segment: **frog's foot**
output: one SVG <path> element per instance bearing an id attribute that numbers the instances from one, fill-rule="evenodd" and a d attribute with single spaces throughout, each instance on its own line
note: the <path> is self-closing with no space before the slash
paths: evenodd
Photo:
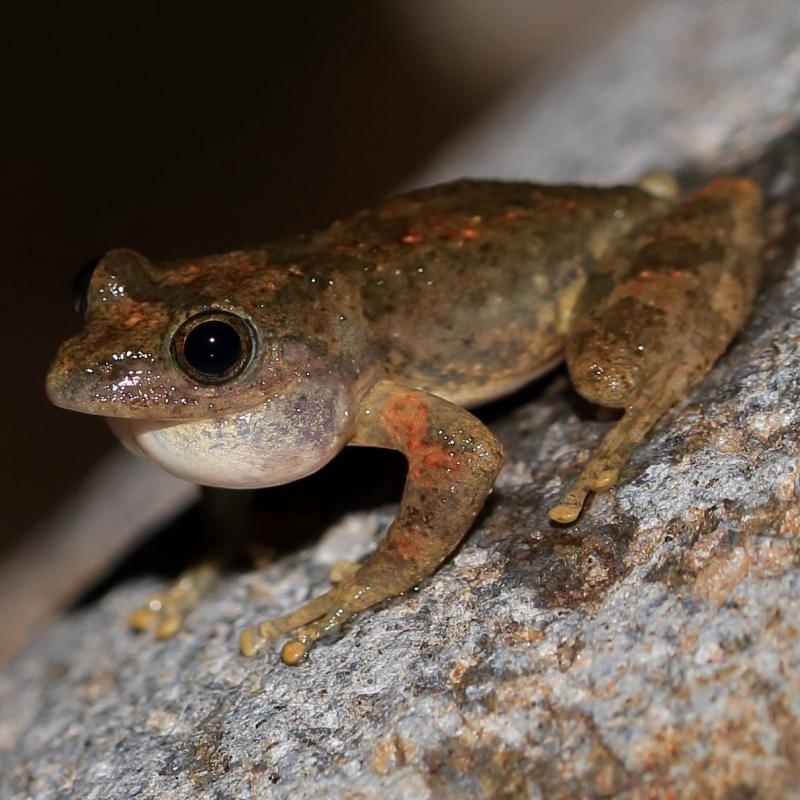
<path id="1" fill-rule="evenodd" d="M 183 573 L 173 585 L 163 591 L 153 594 L 146 604 L 129 614 L 129 624 L 136 630 L 154 629 L 157 640 L 173 637 L 180 629 L 187 613 L 193 609 L 212 583 L 218 573 L 218 567 L 210 563 L 204 563 Z"/>
<path id="2" fill-rule="evenodd" d="M 551 508 L 548 513 L 551 520 L 563 524 L 567 524 L 575 521 L 581 513 L 587 497 L 592 492 L 598 493 L 606 490 L 614 486 L 618 479 L 619 471 L 593 458 L 572 487 L 557 505 Z"/>
<path id="3" fill-rule="evenodd" d="M 295 665 L 302 661 L 316 641 L 325 636 L 334 633 L 346 622 L 352 617 L 354 613 L 346 602 L 342 602 L 320 619 L 297 630 L 293 639 L 285 643 L 281 650 L 281 660 L 288 665 Z"/>
<path id="4" fill-rule="evenodd" d="M 268 620 L 244 630 L 240 636 L 240 649 L 243 655 L 252 656 L 269 643 L 292 631 L 297 630 L 296 639 L 284 645 L 281 655 L 286 664 L 296 664 L 302 659 L 315 641 L 333 630 L 351 617 L 352 613 L 345 613 L 344 606 L 335 588 L 325 594 L 308 602 L 288 615 Z M 352 580 L 360 568 L 359 564 L 344 560 L 339 560 L 333 564 L 329 572 L 329 580 L 334 584 L 341 584 Z M 297 644 L 300 640 L 306 643 L 301 653 L 297 649 Z"/>
<path id="5" fill-rule="evenodd" d="M 248 657 L 256 654 L 267 644 L 292 631 L 296 631 L 295 637 L 282 646 L 281 659 L 288 665 L 298 664 L 306 655 L 316 641 L 325 636 L 333 633 L 352 617 L 356 610 L 347 599 L 348 593 L 354 600 L 364 592 L 354 591 L 347 592 L 341 584 L 326 593 L 308 602 L 288 615 L 268 620 L 245 629 L 240 636 L 240 647 L 242 654 Z M 342 583 L 353 584 L 355 576 L 345 579 Z"/>
<path id="6" fill-rule="evenodd" d="M 609 432 L 593 454 L 576 481 L 560 502 L 549 510 L 548 515 L 552 521 L 564 524 L 573 522 L 579 517 L 589 492 L 602 493 L 617 484 L 621 470 L 632 454 L 661 416 L 685 394 L 687 387 L 687 376 L 681 371 L 670 374 L 665 369 L 659 376 L 655 376 L 647 390 L 641 391 L 624 415 Z"/>

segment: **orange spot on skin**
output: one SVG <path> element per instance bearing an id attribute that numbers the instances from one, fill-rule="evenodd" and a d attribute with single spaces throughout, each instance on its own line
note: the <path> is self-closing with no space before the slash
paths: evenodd
<path id="1" fill-rule="evenodd" d="M 203 271 L 200 266 L 194 264 L 188 265 L 179 270 L 175 271 L 171 274 L 167 275 L 168 282 L 173 285 L 187 285 L 193 282 Z"/>
<path id="2" fill-rule="evenodd" d="M 418 561 L 422 555 L 426 552 L 426 538 L 423 532 L 417 528 L 411 528 L 404 530 L 398 530 L 393 537 L 393 543 L 396 551 L 403 559 L 411 561 Z"/>
<path id="3" fill-rule="evenodd" d="M 466 226 L 459 228 L 440 226 L 436 231 L 439 238 L 458 241 L 473 240 L 480 238 L 481 232 L 476 226 Z"/>
<path id="4" fill-rule="evenodd" d="M 424 238 L 420 232 L 414 229 L 408 232 L 408 233 L 401 237 L 401 242 L 405 244 L 414 245 L 418 245 L 422 243 Z"/>
<path id="5" fill-rule="evenodd" d="M 441 482 L 444 477 L 440 473 L 446 470 L 447 479 L 455 477 L 460 470 L 460 462 L 449 455 L 448 449 L 442 444 L 428 441 L 429 414 L 427 406 L 419 398 L 412 394 L 408 394 L 389 403 L 382 413 L 382 417 L 390 432 L 404 445 L 403 449 L 407 456 L 409 464 L 409 476 L 412 480 L 428 484 Z"/>
<path id="6" fill-rule="evenodd" d="M 138 313 L 133 313 L 122 323 L 125 328 L 132 328 L 140 324 L 145 318 L 142 314 Z"/>
<path id="7" fill-rule="evenodd" d="M 153 328 L 160 324 L 161 320 L 160 319 L 151 317 L 140 311 L 135 311 L 126 319 L 122 320 L 122 328 L 134 328 L 140 325 L 145 325 L 150 328 Z"/>

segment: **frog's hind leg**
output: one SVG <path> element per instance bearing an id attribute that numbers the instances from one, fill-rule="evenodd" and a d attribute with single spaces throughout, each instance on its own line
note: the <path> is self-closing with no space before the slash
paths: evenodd
<path id="1" fill-rule="evenodd" d="M 677 402 L 685 395 L 691 382 L 683 371 L 665 370 L 653 379 L 626 410 L 623 416 L 607 434 L 591 456 L 578 478 L 560 502 L 549 510 L 549 519 L 562 524 L 574 522 L 580 514 L 588 494 L 603 492 L 616 485 L 621 469 L 658 420 Z"/>
<path id="2" fill-rule="evenodd" d="M 726 349 L 750 312 L 760 273 L 760 252 L 763 242 L 760 190 L 744 178 L 720 177 L 676 206 L 672 211 L 625 238 L 598 265 L 582 292 L 566 345 L 568 367 L 576 390 L 592 402 L 627 411 L 594 453 L 571 490 L 548 514 L 555 522 L 568 523 L 576 519 L 589 492 L 605 491 L 616 483 L 622 466 L 659 418 L 701 380 Z"/>
<path id="3" fill-rule="evenodd" d="M 318 639 L 339 629 L 353 615 L 413 588 L 431 573 L 449 556 L 466 532 L 489 494 L 502 462 L 502 449 L 489 431 L 470 413 L 437 397 L 383 380 L 365 397 L 352 444 L 399 449 L 408 459 L 408 474 L 400 508 L 378 548 L 357 570 L 340 570 L 341 581 L 333 588 L 288 615 L 247 628 L 239 639 L 243 655 L 251 655 L 281 635 L 295 629 L 295 637 L 282 647 L 282 658 L 286 664 L 298 664 Z"/>

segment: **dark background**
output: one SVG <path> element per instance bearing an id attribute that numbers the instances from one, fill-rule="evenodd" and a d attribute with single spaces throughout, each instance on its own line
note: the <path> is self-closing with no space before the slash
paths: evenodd
<path id="1" fill-rule="evenodd" d="M 247 14 L 225 4 L 113 3 L 18 4 L 0 30 L 0 46 L 5 62 L 3 176 L 6 223 L 4 345 L 13 344 L 3 359 L 4 479 L 8 500 L 3 528 L 7 543 L 21 534 L 77 483 L 112 438 L 99 420 L 50 407 L 41 389 L 45 371 L 60 339 L 74 331 L 78 323 L 72 312 L 71 281 L 79 266 L 113 246 L 130 246 L 157 260 L 223 250 L 276 237 L 328 221 L 386 193 L 472 110 L 454 98 L 451 103 L 416 64 L 377 4 L 337 2 L 254 4 Z"/>
<path id="2" fill-rule="evenodd" d="M 633 5 L 632 0 L 565 0 L 557 5 L 542 1 L 415 0 L 230 3 L 128 2 L 4 2 L 0 8 L 0 48 L 3 113 L 0 137 L 4 296 L 0 358 L 3 366 L 1 473 L 5 501 L 0 546 L 7 551 L 78 486 L 93 463 L 112 445 L 111 435 L 98 419 L 52 408 L 43 394 L 44 374 L 59 342 L 77 328 L 69 289 L 78 267 L 112 247 L 131 246 L 155 261 L 254 244 L 322 224 L 380 198 L 413 175 L 438 148 L 523 75 L 546 79 L 554 65 L 612 28 L 615 17 Z"/>

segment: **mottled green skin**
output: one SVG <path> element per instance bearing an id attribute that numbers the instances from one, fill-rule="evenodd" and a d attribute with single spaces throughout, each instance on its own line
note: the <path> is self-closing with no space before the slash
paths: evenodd
<path id="1" fill-rule="evenodd" d="M 98 264 L 89 287 L 86 327 L 62 346 L 48 376 L 48 393 L 57 405 L 113 418 L 113 428 L 128 446 L 180 476 L 205 484 L 236 487 L 273 485 L 314 472 L 347 444 L 395 448 L 408 457 L 409 475 L 400 510 L 376 553 L 332 590 L 287 616 L 244 631 L 241 650 L 250 655 L 272 638 L 304 625 L 283 652 L 286 663 L 296 663 L 316 640 L 355 613 L 414 586 L 437 567 L 464 535 L 491 489 L 502 460 L 499 444 L 482 424 L 462 408 L 499 397 L 536 376 L 565 356 L 577 390 L 595 402 L 627 410 L 551 517 L 565 523 L 577 517 L 586 494 L 613 486 L 621 465 L 656 420 L 708 370 L 746 318 L 757 286 L 762 235 L 759 189 L 744 179 L 727 177 L 681 203 L 635 187 L 596 188 L 466 180 L 400 195 L 317 233 L 250 250 L 156 266 L 132 251 L 112 251 Z M 172 354 L 173 335 L 187 318 L 216 308 L 236 314 L 255 331 L 254 357 L 242 374 L 222 385 L 202 385 L 184 374 Z M 193 579 L 161 595 L 133 619 L 138 628 L 155 624 L 162 636 L 174 633 L 195 595 Z"/>

